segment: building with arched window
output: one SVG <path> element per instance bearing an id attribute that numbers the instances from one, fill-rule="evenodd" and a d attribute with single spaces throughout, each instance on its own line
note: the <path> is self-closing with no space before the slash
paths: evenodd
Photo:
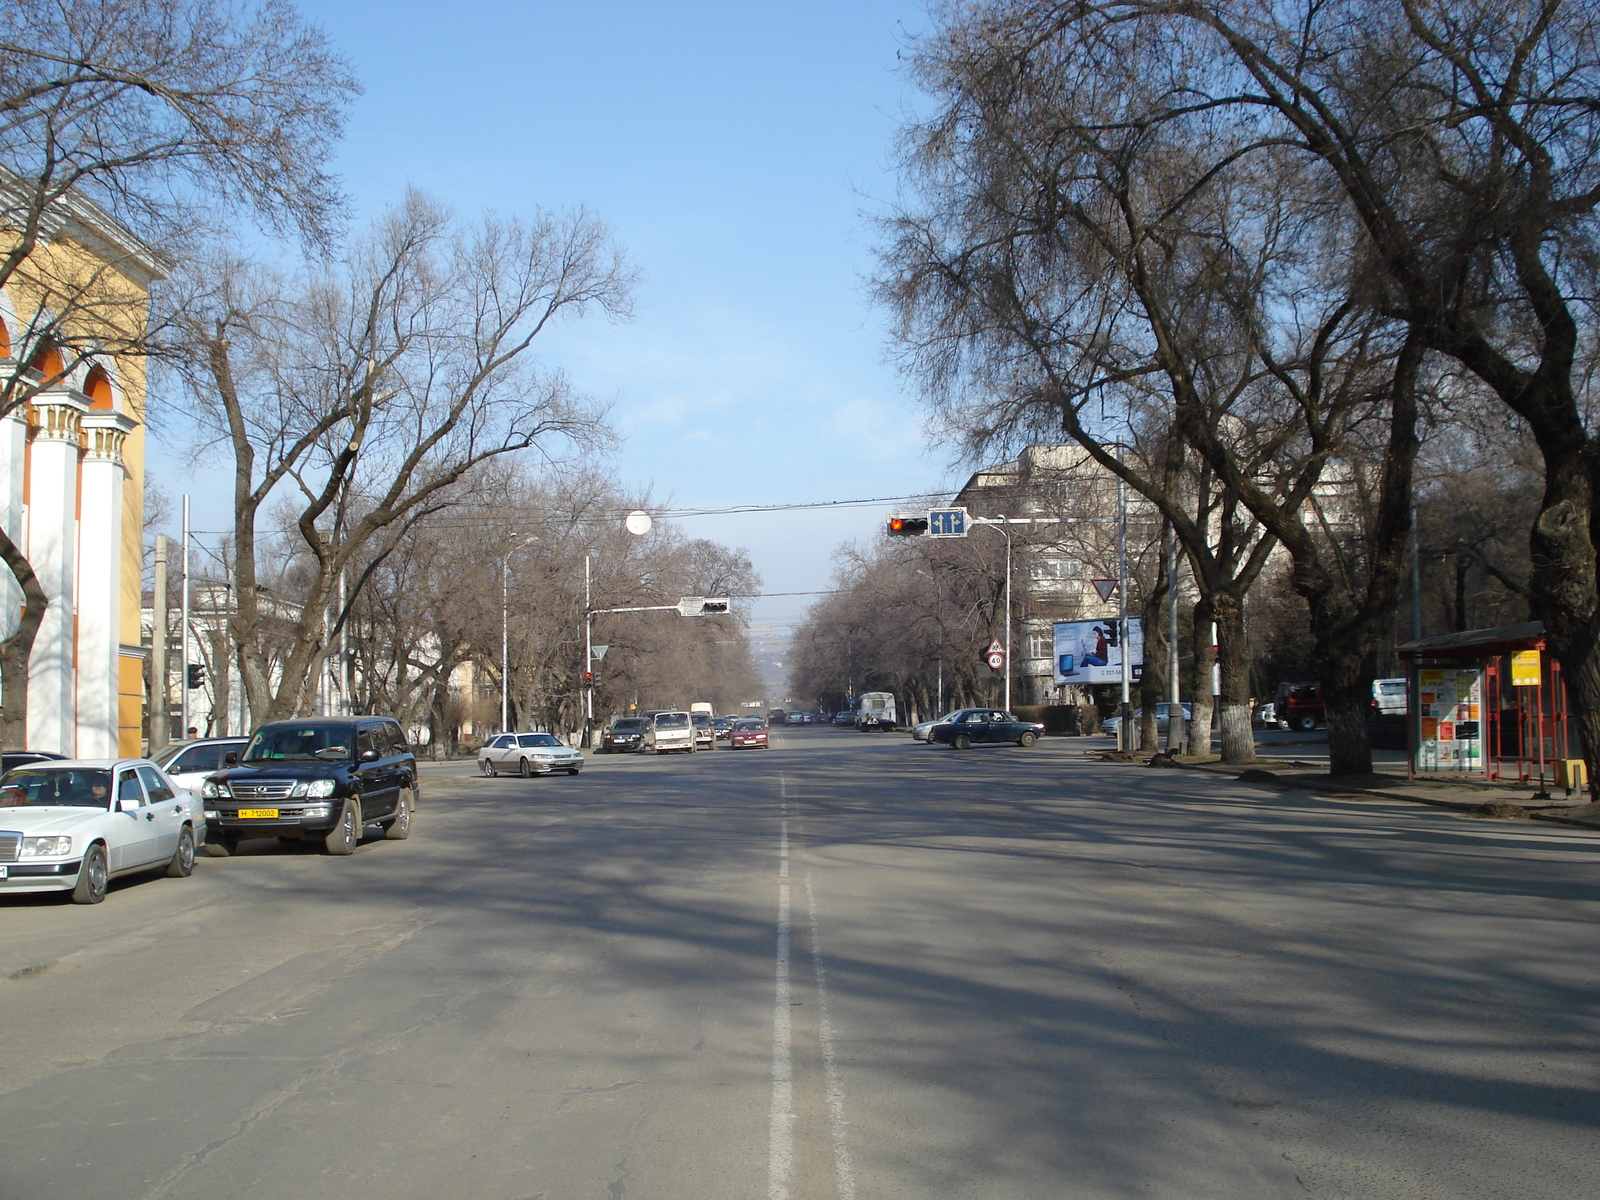
<path id="1" fill-rule="evenodd" d="M 148 318 L 148 289 L 165 272 L 162 260 L 110 216 L 85 200 L 74 198 L 52 210 L 34 251 L 0 291 L 0 381 L 9 381 L 8 402 L 0 406 L 0 526 L 29 563 L 48 601 L 29 662 L 26 748 L 84 757 L 135 755 L 141 750 L 145 690 L 140 625 L 144 466 L 145 369 L 139 348 Z M 11 571 L 0 570 L 0 639 L 17 632 L 25 596 Z"/>

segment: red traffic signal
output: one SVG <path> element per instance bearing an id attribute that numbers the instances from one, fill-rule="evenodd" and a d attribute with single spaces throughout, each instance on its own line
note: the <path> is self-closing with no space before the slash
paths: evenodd
<path id="1" fill-rule="evenodd" d="M 899 514 L 888 517 L 887 535 L 891 537 L 913 537 L 927 535 L 929 527 L 929 521 L 926 514 Z"/>

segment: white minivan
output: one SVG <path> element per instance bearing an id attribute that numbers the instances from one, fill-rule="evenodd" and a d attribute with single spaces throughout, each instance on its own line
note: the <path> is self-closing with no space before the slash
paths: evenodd
<path id="1" fill-rule="evenodd" d="M 681 711 L 665 711 L 653 714 L 650 718 L 645 733 L 643 749 L 658 753 L 681 752 L 694 753 L 696 746 L 695 731 L 690 713 Z"/>

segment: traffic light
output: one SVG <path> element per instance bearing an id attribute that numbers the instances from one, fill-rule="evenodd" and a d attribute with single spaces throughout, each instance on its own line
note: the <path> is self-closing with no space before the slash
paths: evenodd
<path id="1" fill-rule="evenodd" d="M 929 521 L 926 514 L 896 514 L 889 516 L 887 524 L 887 535 L 891 537 L 917 537 L 926 535 L 929 530 Z"/>
<path id="2" fill-rule="evenodd" d="M 203 664 L 191 663 L 187 667 L 186 685 L 188 689 L 199 689 L 205 685 L 205 668 Z"/>
<path id="3" fill-rule="evenodd" d="M 595 674 L 591 671 L 585 671 L 583 674 L 583 682 L 585 687 L 591 687 L 595 685 Z"/>
<path id="4" fill-rule="evenodd" d="M 712 615 L 727 614 L 729 610 L 729 602 L 726 598 L 705 599 L 700 611 L 700 615 Z"/>

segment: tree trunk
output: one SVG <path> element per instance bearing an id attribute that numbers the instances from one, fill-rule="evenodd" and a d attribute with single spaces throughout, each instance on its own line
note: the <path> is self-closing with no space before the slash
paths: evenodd
<path id="1" fill-rule="evenodd" d="M 27 559 L 13 540 L 0 528 L 0 556 L 23 592 L 23 604 L 16 633 L 0 643 L 0 748 L 25 749 L 28 706 L 29 667 L 33 645 L 50 601 Z"/>
<path id="2" fill-rule="evenodd" d="M 1221 593 L 1214 598 L 1218 632 L 1218 657 L 1221 691 L 1220 713 L 1222 760 L 1231 765 L 1243 765 L 1256 761 L 1251 708 L 1250 654 L 1244 627 L 1244 607 L 1241 597 L 1232 593 Z"/>
<path id="3" fill-rule="evenodd" d="M 1216 647 L 1213 641 L 1214 599 L 1202 595 L 1195 605 L 1193 616 L 1193 647 L 1191 678 L 1187 691 L 1192 697 L 1193 716 L 1190 732 L 1190 754 L 1209 757 L 1211 753 L 1211 732 L 1214 708 L 1212 689 L 1213 668 L 1216 663 Z"/>
<path id="4" fill-rule="evenodd" d="M 1166 556 L 1162 554 L 1155 584 L 1145 596 L 1140 611 L 1143 634 L 1143 666 L 1138 691 L 1142 715 L 1140 721 L 1140 747 L 1159 750 L 1161 746 L 1158 728 L 1158 705 L 1166 700 L 1169 688 L 1167 655 L 1168 643 L 1165 617 L 1167 585 Z"/>
<path id="5" fill-rule="evenodd" d="M 1329 735 L 1331 777 L 1371 774 L 1372 762 L 1367 723 L 1371 702 L 1370 689 L 1366 686 L 1363 665 L 1365 656 L 1346 653 L 1330 661 L 1324 658 L 1321 682 L 1325 721 Z"/>

